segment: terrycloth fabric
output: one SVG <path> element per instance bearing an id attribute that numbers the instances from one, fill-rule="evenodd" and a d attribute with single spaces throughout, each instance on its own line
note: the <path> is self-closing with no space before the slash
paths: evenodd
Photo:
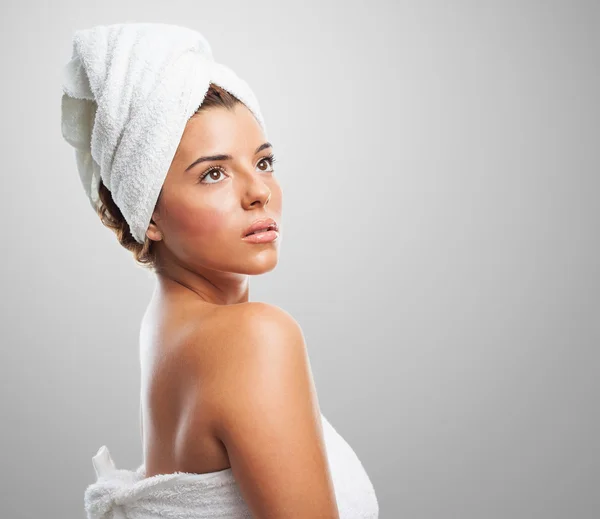
<path id="1" fill-rule="evenodd" d="M 266 129 L 256 97 L 246 82 L 225 65 L 215 62 L 210 45 L 203 35 L 189 28 L 159 23 L 129 23 L 95 27 L 76 31 L 73 36 L 71 60 L 64 67 L 61 123 L 63 138 L 75 148 L 76 161 L 82 184 L 95 211 L 98 201 L 98 187 L 101 178 L 126 220 L 136 241 L 142 243 L 162 186 L 188 120 L 202 103 L 211 82 L 227 90 L 245 104 L 255 116 L 266 136 Z"/>
<path id="2" fill-rule="evenodd" d="M 145 479 L 145 465 L 141 465 L 134 471 L 117 469 L 106 446 L 102 446 L 93 460 L 98 480 L 87 487 L 84 498 L 87 519 L 232 519 L 253 518 L 244 501 L 234 478 L 231 468 L 211 473 L 197 474 L 180 472 L 153 476 Z M 328 461 L 333 481 L 340 519 L 379 519 L 379 506 L 373 486 L 361 462 L 350 446 L 321 413 L 321 417 Z"/>

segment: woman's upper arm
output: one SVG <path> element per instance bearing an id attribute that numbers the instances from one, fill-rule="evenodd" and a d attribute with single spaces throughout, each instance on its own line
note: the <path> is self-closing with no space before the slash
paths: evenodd
<path id="1" fill-rule="evenodd" d="M 339 519 L 334 489 L 327 458 L 319 406 L 303 334 L 297 322 L 284 310 L 262 303 L 253 303 L 245 306 L 237 321 L 235 331 L 229 335 L 228 351 L 218 373 L 218 404 L 214 423 L 216 434 L 226 447 L 233 474 L 242 494 L 254 517 L 258 519 Z"/>

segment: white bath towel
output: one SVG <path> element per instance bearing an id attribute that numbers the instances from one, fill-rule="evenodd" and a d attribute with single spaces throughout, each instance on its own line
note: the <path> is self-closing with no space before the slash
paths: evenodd
<path id="1" fill-rule="evenodd" d="M 235 481 L 231 468 L 211 473 L 197 474 L 180 472 L 153 476 L 145 479 L 145 465 L 141 465 L 134 471 L 117 468 L 106 446 L 102 446 L 92 459 L 98 480 L 87 487 L 84 498 L 87 519 L 239 519 L 252 517 Z M 328 461 L 332 477 L 340 519 L 379 519 L 379 506 L 373 486 L 361 462 L 351 447 L 321 413 L 321 417 Z"/>
<path id="2" fill-rule="evenodd" d="M 101 178 L 125 218 L 136 241 L 142 243 L 162 186 L 188 120 L 201 104 L 211 82 L 230 92 L 247 106 L 255 116 L 266 136 L 266 128 L 256 97 L 246 82 L 225 65 L 215 62 L 209 42 L 198 32 L 181 26 L 158 23 L 128 23 L 94 27 L 74 32 L 72 58 L 64 68 L 62 106 L 62 134 L 66 141 L 74 147 L 79 174 L 86 193 L 94 210 L 98 202 L 98 187 Z"/>

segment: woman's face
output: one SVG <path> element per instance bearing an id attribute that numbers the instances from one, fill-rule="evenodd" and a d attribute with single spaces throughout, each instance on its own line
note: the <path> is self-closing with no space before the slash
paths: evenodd
<path id="1" fill-rule="evenodd" d="M 160 198 L 152 218 L 156 225 L 151 224 L 147 233 L 150 238 L 155 238 L 157 229 L 162 235 L 162 240 L 156 244 L 158 256 L 167 255 L 178 262 L 192 267 L 245 274 L 260 274 L 271 270 L 276 266 L 281 238 L 282 192 L 269 156 L 273 154 L 273 149 L 267 142 L 259 124 L 246 105 L 238 104 L 231 110 L 219 107 L 212 107 L 195 114 L 187 123 L 180 143 L 165 180 Z M 271 218 L 278 224 L 280 236 L 271 242 L 256 244 L 242 239 L 246 230 L 256 219 Z M 230 154 L 231 158 L 212 159 L 195 163 L 201 157 Z"/>

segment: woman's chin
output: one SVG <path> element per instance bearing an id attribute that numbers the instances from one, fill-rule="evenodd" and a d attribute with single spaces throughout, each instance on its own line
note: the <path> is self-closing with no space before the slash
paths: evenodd
<path id="1" fill-rule="evenodd" d="M 269 251 L 264 251 L 252 258 L 249 257 L 244 269 L 245 273 L 249 275 L 260 275 L 274 270 L 278 263 L 278 252 L 273 250 Z"/>

